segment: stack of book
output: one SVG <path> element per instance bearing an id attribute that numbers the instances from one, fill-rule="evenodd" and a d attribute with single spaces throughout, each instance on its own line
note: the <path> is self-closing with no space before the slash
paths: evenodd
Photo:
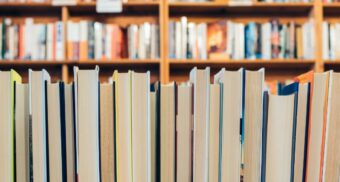
<path id="1" fill-rule="evenodd" d="M 69 60 L 85 60 L 89 59 L 102 60 L 110 60 L 120 58 L 141 59 L 145 59 L 149 58 L 154 59 L 159 58 L 160 54 L 159 33 L 159 29 L 158 25 L 149 23 L 144 23 L 140 25 L 132 24 L 125 28 L 123 28 L 116 24 L 106 24 L 98 22 L 89 21 L 85 21 L 76 22 L 68 21 L 67 26 L 67 56 Z"/>
<path id="2" fill-rule="evenodd" d="M 323 59 L 326 60 L 335 60 L 340 59 L 340 42 L 338 41 L 337 41 L 340 36 L 340 23 L 333 23 L 323 22 Z"/>
<path id="3" fill-rule="evenodd" d="M 237 60 L 248 59 L 252 60 L 257 59 L 263 59 L 267 60 L 272 59 L 314 59 L 315 42 L 313 38 L 315 34 L 314 29 L 314 24 L 312 20 L 300 25 L 294 22 L 290 22 L 286 24 L 282 24 L 276 19 L 266 23 L 259 23 L 251 22 L 247 24 L 222 20 L 217 22 L 203 23 L 197 24 L 193 22 L 188 22 L 187 17 L 182 17 L 179 22 L 171 21 L 169 24 L 169 57 L 175 59 L 232 59 Z"/>
<path id="4" fill-rule="evenodd" d="M 0 176 L 3 181 L 71 181 L 87 181 L 91 182 L 108 181 L 132 182 L 137 180 L 142 182 L 153 181 L 232 181 L 249 180 L 282 182 L 291 181 L 337 181 L 340 175 L 340 124 L 340 74 L 332 71 L 321 73 L 308 72 L 295 78 L 291 84 L 281 86 L 278 90 L 278 94 L 269 94 L 265 86 L 265 70 L 251 71 L 240 69 L 236 71 L 221 70 L 213 76 L 213 83 L 210 82 L 210 68 L 202 69 L 192 68 L 188 79 L 185 83 L 150 84 L 150 72 L 138 73 L 132 71 L 124 72 L 114 71 L 111 83 L 99 83 L 99 67 L 92 70 L 80 70 L 74 67 L 74 82 L 68 84 L 61 82 L 52 83 L 48 71 L 29 71 L 29 83 L 22 83 L 21 77 L 13 70 L 0 72 L 0 144 Z"/>
<path id="5" fill-rule="evenodd" d="M 24 24 L 16 24 L 12 22 L 12 19 L 8 18 L 3 18 L 0 24 L 0 60 L 5 60 L 64 60 L 65 51 L 64 44 L 64 26 L 62 22 L 58 21 L 54 23 L 49 23 L 45 24 L 39 23 L 34 23 L 33 18 L 26 18 Z"/>

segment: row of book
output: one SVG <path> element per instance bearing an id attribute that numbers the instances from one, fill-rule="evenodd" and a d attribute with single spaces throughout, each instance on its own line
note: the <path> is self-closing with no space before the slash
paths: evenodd
<path id="1" fill-rule="evenodd" d="M 146 58 L 156 59 L 160 57 L 159 29 L 158 25 L 149 23 L 144 23 L 140 25 L 132 24 L 125 28 L 119 26 L 115 24 L 106 24 L 98 22 L 88 21 L 73 22 L 69 21 L 67 24 L 66 36 L 65 40 L 65 25 L 60 21 L 53 23 L 34 23 L 33 18 L 27 18 L 23 24 L 19 24 L 8 18 L 4 18 L 0 25 L 0 60 L 65 60 L 65 54 L 68 60 L 85 60 L 89 59 L 104 60 L 110 60 L 119 58 L 142 59 L 148 59 Z M 65 41 L 67 42 L 67 46 L 65 48 Z"/>
<path id="2" fill-rule="evenodd" d="M 340 23 L 335 23 L 323 22 L 322 27 L 323 25 L 323 59 L 326 60 L 333 60 L 340 59 L 340 42 L 338 41 L 337 41 L 340 36 Z"/>
<path id="3" fill-rule="evenodd" d="M 155 59 L 160 57 L 159 42 L 159 28 L 157 24 L 144 23 L 140 25 L 132 24 L 125 29 L 115 24 L 107 24 L 96 22 L 88 21 L 75 22 L 69 21 L 67 25 L 68 29 L 67 50 L 69 60 L 84 60 L 88 59 L 107 60 L 121 58 L 140 59 L 144 59 L 148 58 Z"/>
<path id="4" fill-rule="evenodd" d="M 249 22 L 247 24 L 224 20 L 206 23 L 200 23 L 188 22 L 187 17 L 183 17 L 178 21 L 170 21 L 169 26 L 169 57 L 175 59 L 224 59 L 228 58 L 237 60 L 244 59 L 283 59 L 287 58 L 314 59 L 315 42 L 314 22 L 311 20 L 301 25 L 293 22 L 281 24 L 277 19 L 264 23 Z"/>
<path id="5" fill-rule="evenodd" d="M 18 59 L 31 60 L 64 60 L 65 56 L 64 41 L 64 27 L 63 22 L 59 21 L 52 23 L 42 24 L 44 23 L 34 23 L 33 18 L 26 18 L 24 24 L 19 24 L 13 23 L 12 19 L 8 18 L 3 18 L 0 24 L 0 60 L 14 60 Z"/>
<path id="6" fill-rule="evenodd" d="M 308 72 L 295 78 L 293 83 L 280 87 L 278 94 L 268 94 L 264 84 L 265 70 L 251 71 L 240 69 L 236 71 L 222 70 L 213 76 L 213 83 L 210 82 L 210 69 L 191 69 L 187 83 L 150 84 L 150 72 L 138 73 L 131 71 L 123 73 L 115 71 L 109 83 L 99 83 L 99 68 L 92 70 L 80 70 L 74 67 L 74 82 L 68 84 L 61 82 L 51 83 L 49 74 L 45 70 L 39 71 L 29 70 L 29 83 L 21 83 L 21 77 L 13 70 L 0 72 L 0 134 L 0 174 L 2 181 L 76 181 L 89 182 L 110 181 L 127 182 L 138 181 L 143 182 L 152 181 L 240 181 L 243 174 L 243 181 L 273 181 L 277 182 L 298 181 L 338 181 L 340 174 L 339 168 L 340 164 L 339 112 L 340 104 L 340 74 L 332 71 L 321 73 Z"/>

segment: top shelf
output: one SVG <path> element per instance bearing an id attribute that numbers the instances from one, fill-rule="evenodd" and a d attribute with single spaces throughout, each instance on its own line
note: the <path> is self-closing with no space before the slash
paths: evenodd
<path id="1" fill-rule="evenodd" d="M 26 15 L 26 13 L 31 14 L 37 13 L 50 15 L 53 14 L 60 14 L 62 6 L 55 6 L 51 4 L 53 3 L 47 2 L 38 3 L 34 2 L 28 2 L 24 3 L 16 2 L 0 2 L 0 15 Z M 123 3 L 123 13 L 141 13 L 145 14 L 159 12 L 159 5 L 160 5 L 159 1 L 131 1 Z M 67 5 L 68 9 L 73 13 L 84 12 L 96 12 L 96 2 L 81 2 L 74 5 Z"/>

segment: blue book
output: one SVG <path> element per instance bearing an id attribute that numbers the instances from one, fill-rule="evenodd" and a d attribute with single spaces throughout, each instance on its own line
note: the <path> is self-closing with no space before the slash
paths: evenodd
<path id="1" fill-rule="evenodd" d="M 257 38 L 256 33 L 257 35 L 256 27 L 256 23 L 252 22 L 251 22 L 246 26 L 245 31 L 245 57 L 248 59 L 256 59 L 256 46 Z"/>

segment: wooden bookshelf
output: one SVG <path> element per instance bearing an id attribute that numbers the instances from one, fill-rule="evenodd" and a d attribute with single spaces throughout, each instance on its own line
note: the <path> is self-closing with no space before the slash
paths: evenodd
<path id="1" fill-rule="evenodd" d="M 112 73 L 115 68 L 124 71 L 130 70 L 145 71 L 150 70 L 152 73 L 152 80 L 160 80 L 164 83 L 171 81 L 185 81 L 188 77 L 188 71 L 195 66 L 201 67 L 210 66 L 213 74 L 223 67 L 235 70 L 241 67 L 248 69 L 253 69 L 266 68 L 266 75 L 269 80 L 276 79 L 289 79 L 297 75 L 310 70 L 314 70 L 318 72 L 332 69 L 340 71 L 340 60 L 336 61 L 326 61 L 322 60 L 322 21 L 340 22 L 340 3 L 322 3 L 322 0 L 317 0 L 307 3 L 298 2 L 294 3 L 272 3 L 254 2 L 248 5 L 237 5 L 228 3 L 228 0 L 217 0 L 209 2 L 169 2 L 168 0 L 144 1 L 133 0 L 123 4 L 123 12 L 116 14 L 112 13 L 106 14 L 99 14 L 95 12 L 96 5 L 94 2 L 88 3 L 81 3 L 80 1 L 74 6 L 53 6 L 50 2 L 44 3 L 0 3 L 0 16 L 13 18 L 13 21 L 23 22 L 25 17 L 33 17 L 36 22 L 53 22 L 59 20 L 66 22 L 69 20 L 77 21 L 82 19 L 86 19 L 117 23 L 123 27 L 131 23 L 140 23 L 146 21 L 158 23 L 160 27 L 160 59 L 154 59 L 137 60 L 127 59 L 122 59 L 102 61 L 92 60 L 87 60 L 73 61 L 69 60 L 57 61 L 24 61 L 20 60 L 10 61 L 0 60 L 0 69 L 18 69 L 20 73 L 25 72 L 29 68 L 38 69 L 45 68 L 52 73 L 53 80 L 57 80 L 72 81 L 73 66 L 78 66 L 81 68 L 92 68 L 96 65 L 100 66 L 101 80 L 106 80 Z M 313 17 L 315 23 L 315 59 L 311 60 L 291 59 L 259 60 L 192 60 L 188 59 L 180 60 L 173 60 L 168 58 L 168 25 L 169 21 L 178 19 L 182 16 L 187 16 L 189 21 L 200 22 L 206 21 L 206 22 L 224 19 L 229 19 L 240 22 L 247 22 L 251 21 L 262 22 L 277 18 L 282 22 L 287 22 L 292 20 L 298 23 L 302 23 Z"/>

